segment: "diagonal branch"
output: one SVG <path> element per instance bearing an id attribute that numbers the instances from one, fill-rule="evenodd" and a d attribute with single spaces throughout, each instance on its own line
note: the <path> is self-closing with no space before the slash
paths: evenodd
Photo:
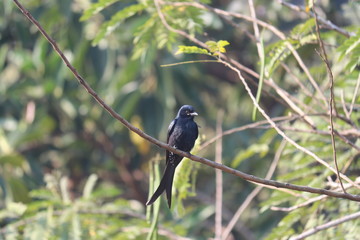
<path id="1" fill-rule="evenodd" d="M 301 69 L 303 70 L 310 82 L 318 93 L 324 103 L 325 107 L 327 104 L 326 98 L 323 93 L 319 86 L 315 80 L 312 76 L 309 70 L 294 47 L 289 41 L 285 41 L 287 39 L 284 33 L 283 33 L 278 29 L 274 26 L 258 19 L 244 15 L 239 13 L 229 12 L 219 9 L 208 6 L 200 3 L 194 2 L 165 2 L 164 4 L 175 6 L 192 6 L 197 8 L 202 9 L 208 10 L 220 16 L 229 16 L 245 20 L 261 26 L 268 29 L 281 39 L 284 40 L 286 46 L 291 52 L 298 63 Z M 280 94 L 281 92 L 283 95 L 283 89 L 277 87 L 272 79 L 266 80 L 265 78 L 265 83 L 266 83 L 275 89 L 281 97 L 285 97 Z M 250 72 L 246 71 L 248 69 L 241 69 L 238 65 L 243 66 L 231 58 L 227 58 L 229 62 L 237 67 L 241 70 L 246 72 L 259 79 L 259 74 L 254 75 Z M 303 115 L 296 106 L 289 105 L 297 112 L 301 115 Z M 289 100 L 285 99 L 284 100 L 289 104 Z M 183 31 L 180 35 L 184 36 Z M 175 29 L 177 33 L 180 31 Z M 224 55 L 219 55 L 224 58 Z M 320 107 L 324 107 L 321 104 Z M 173 29 L 170 25 L 169 27 Z"/>
<path id="2" fill-rule="evenodd" d="M 251 175 L 229 167 L 189 153 L 177 149 L 150 136 L 131 124 L 103 101 L 71 64 L 59 48 L 57 44 L 46 32 L 42 27 L 24 7 L 20 4 L 18 0 L 12 0 L 20 10 L 28 19 L 32 23 L 33 23 L 52 46 L 57 53 L 79 82 L 92 97 L 113 117 L 122 123 L 127 128 L 148 141 L 162 148 L 192 160 L 198 162 L 234 175 L 248 181 L 275 187 L 278 188 L 284 188 L 298 191 L 318 194 L 322 194 L 338 198 L 342 198 L 360 202 L 360 195 L 356 195 L 316 188 L 280 182 L 272 180 L 268 180 Z M 230 67 L 237 72 L 246 85 L 247 90 L 251 91 L 241 75 L 239 70 L 231 65 L 224 62 L 225 65 Z M 267 119 L 276 126 L 276 124 L 265 114 L 264 110 L 255 103 L 258 109 Z"/>
<path id="3" fill-rule="evenodd" d="M 257 102 L 250 88 L 242 74 L 240 68 L 238 68 L 235 60 L 232 60 L 223 54 L 219 54 L 219 58 L 218 61 L 233 70 L 238 76 L 245 88 L 253 103 L 258 110 L 269 123 L 278 133 L 280 135 L 296 148 L 312 157 L 318 162 L 336 174 L 338 172 L 326 162 L 311 151 L 301 146 L 292 139 L 285 134 L 275 123 L 269 116 L 265 111 Z M 185 32 L 177 29 L 175 29 L 168 24 L 160 8 L 158 0 L 154 0 L 155 5 L 157 9 L 158 14 L 163 24 L 168 30 L 179 34 L 185 37 L 191 41 L 194 37 L 191 36 Z M 360 186 L 353 181 L 345 175 L 341 173 L 338 175 L 357 188 L 360 189 Z M 195 38 L 197 44 L 200 42 L 202 47 L 205 44 Z M 207 46 L 204 48 L 208 48 Z"/>
<path id="4" fill-rule="evenodd" d="M 334 30 L 347 37 L 355 36 L 355 33 L 353 32 L 349 32 L 341 28 L 334 24 L 329 20 L 323 18 L 319 16 L 318 17 L 318 21 L 325 25 L 328 28 L 332 30 Z M 280 4 L 285 6 L 288 7 L 288 8 L 298 12 L 302 12 L 307 14 L 311 16 L 311 17 L 315 17 L 314 13 L 313 13 L 309 11 L 305 11 L 307 10 L 303 7 L 298 6 L 288 2 L 286 2 L 282 0 L 277 0 Z"/>
<path id="5" fill-rule="evenodd" d="M 320 231 L 325 230 L 332 227 L 336 226 L 345 222 L 353 220 L 357 218 L 360 218 L 360 212 L 356 212 L 356 213 L 351 214 L 335 220 L 328 222 L 322 225 L 317 226 L 306 231 L 297 236 L 291 237 L 290 240 L 300 240 L 312 235 Z"/>

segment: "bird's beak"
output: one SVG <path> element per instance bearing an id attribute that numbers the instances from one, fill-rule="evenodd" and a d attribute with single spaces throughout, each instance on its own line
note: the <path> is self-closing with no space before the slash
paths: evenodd
<path id="1" fill-rule="evenodd" d="M 193 112 L 189 114 L 192 116 L 197 116 L 199 114 L 195 112 Z"/>

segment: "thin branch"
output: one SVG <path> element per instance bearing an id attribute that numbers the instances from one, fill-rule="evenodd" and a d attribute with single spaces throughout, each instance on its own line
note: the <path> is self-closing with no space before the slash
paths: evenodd
<path id="1" fill-rule="evenodd" d="M 257 22 L 258 21 L 253 21 L 254 34 L 256 39 L 256 43 L 258 54 L 260 59 L 263 59 L 264 57 L 263 51 L 261 51 L 260 37 L 260 33 L 259 28 Z M 257 19 L 256 14 L 255 8 L 254 5 L 253 0 L 248 0 L 250 10 L 250 14 L 253 19 Z"/>
<path id="2" fill-rule="evenodd" d="M 297 209 L 303 207 L 307 206 L 317 201 L 319 201 L 327 198 L 330 196 L 325 195 L 321 195 L 316 197 L 311 198 L 304 202 L 294 206 L 290 207 L 280 207 L 272 206 L 270 209 L 274 211 L 280 211 L 289 212 Z M 339 187 L 339 184 L 332 181 L 330 177 L 329 178 L 330 180 L 327 185 L 334 190 L 339 191 L 337 190 L 341 190 L 341 187 Z M 345 187 L 345 189 L 351 188 L 352 187 L 351 184 L 346 184 Z"/>
<path id="3" fill-rule="evenodd" d="M 319 16 L 318 15 L 318 20 L 329 29 L 334 30 L 347 37 L 355 36 L 356 34 L 353 32 L 349 32 L 341 28 L 334 24 L 329 20 L 327 20 Z M 285 6 L 295 11 L 300 12 L 307 13 L 305 14 L 312 16 L 310 17 L 314 17 L 314 13 L 313 13 L 309 11 L 305 11 L 307 10 L 303 7 L 298 6 L 288 2 L 286 2 L 282 0 L 277 0 L 280 4 Z"/>
<path id="4" fill-rule="evenodd" d="M 300 204 L 290 207 L 280 207 L 272 206 L 270 209 L 274 211 L 279 211 L 288 212 L 293 211 L 297 209 L 308 205 L 314 203 L 314 202 L 319 201 L 328 197 L 329 196 L 324 195 L 320 195 L 320 196 L 315 197 L 308 200 Z"/>
<path id="5" fill-rule="evenodd" d="M 335 101 L 334 92 L 334 79 L 333 75 L 324 45 L 324 44 L 320 35 L 320 31 L 318 22 L 318 18 L 314 5 L 313 10 L 313 11 L 315 18 L 316 31 L 319 44 L 321 51 L 320 57 L 322 58 L 326 66 L 327 71 L 329 76 L 330 84 L 330 98 L 329 102 L 330 126 L 331 139 L 332 143 L 333 153 L 333 158 L 336 169 L 337 177 L 344 192 L 345 194 L 346 192 L 341 179 L 338 165 L 337 161 L 336 146 L 334 130 L 333 115 L 334 112 L 336 116 L 337 114 Z"/>
<path id="6" fill-rule="evenodd" d="M 260 113 L 266 118 L 269 123 L 278 133 L 280 135 L 296 148 L 312 157 L 321 164 L 328 168 L 330 170 L 335 173 L 337 173 L 337 171 L 333 168 L 326 162 L 311 151 L 301 146 L 292 139 L 287 136 L 266 113 L 260 106 L 256 101 L 256 100 L 249 87 L 245 80 L 241 74 L 240 70 L 233 66 L 229 63 L 224 61 L 221 59 L 218 60 L 221 62 L 226 66 L 235 71 L 242 82 L 245 88 L 253 103 L 257 108 Z M 341 173 L 338 175 L 344 179 L 355 186 L 355 187 L 360 188 L 360 186 L 350 179 L 345 175 Z"/>
<path id="7" fill-rule="evenodd" d="M 235 133 L 243 131 L 254 128 L 258 128 L 263 125 L 268 125 L 268 121 L 267 120 L 264 120 L 260 121 L 244 125 L 240 127 L 238 127 L 231 129 L 225 131 L 220 134 L 218 134 L 214 137 L 201 144 L 198 149 L 198 151 L 201 151 L 208 147 L 209 145 L 213 143 L 218 139 L 222 138 L 225 136 Z M 275 122 L 282 121 L 292 121 L 303 117 L 301 116 L 280 116 L 282 117 L 278 117 L 271 119 Z"/>
<path id="8" fill-rule="evenodd" d="M 300 88 L 304 94 L 313 99 L 317 102 L 320 107 L 324 107 L 323 106 L 320 102 L 318 98 L 314 97 L 314 94 L 310 92 L 308 88 L 305 87 L 305 86 L 297 76 L 291 70 L 289 66 L 282 62 L 280 62 L 281 65 L 284 69 L 292 78 L 300 87 Z M 314 111 L 314 108 L 309 106 L 305 104 L 301 101 L 300 101 L 302 105 L 305 105 L 307 109 L 307 110 Z M 325 110 L 327 110 L 327 108 L 322 108 Z"/>
<path id="9" fill-rule="evenodd" d="M 215 238 L 216 240 L 220 240 L 221 239 L 222 231 L 222 215 L 223 193 L 223 175 L 221 170 L 216 169 L 215 171 L 216 179 L 216 191 L 215 212 Z M 222 163 L 222 138 L 221 138 L 216 141 L 215 153 L 216 151 L 215 161 L 220 164 Z M 224 112 L 221 110 L 219 110 L 217 120 L 217 124 L 216 131 L 217 135 L 221 135 L 222 133 L 222 128 L 223 118 Z"/>
<path id="10" fill-rule="evenodd" d="M 263 186 L 257 186 L 247 197 L 245 200 L 238 209 L 229 223 L 225 229 L 222 236 L 222 240 L 226 240 L 237 222 L 244 211 L 250 204 L 251 202 L 259 193 L 262 190 Z M 280 157 L 286 145 L 286 141 L 284 140 L 283 140 L 280 145 L 276 153 L 268 171 L 265 177 L 265 179 L 270 179 L 275 171 L 275 170 L 280 159 Z"/>
<path id="11" fill-rule="evenodd" d="M 266 119 L 258 122 L 251 123 L 224 131 L 221 135 L 217 135 L 203 143 L 199 146 L 198 151 L 201 151 L 207 148 L 211 144 L 215 142 L 218 139 L 231 134 L 251 129 L 261 128 L 259 129 L 267 129 L 271 127 Z M 311 133 L 323 135 L 330 135 L 329 131 L 324 131 L 312 129 L 300 129 L 288 127 L 281 126 L 283 122 L 288 122 L 293 121 L 304 118 L 304 116 L 295 115 L 293 116 L 284 116 L 272 118 L 273 122 L 279 122 L 279 127 L 283 130 L 289 131 L 293 131 L 307 133 Z M 344 130 L 340 132 L 335 132 L 339 137 L 343 136 L 354 137 L 360 137 L 360 131 L 356 129 L 347 129 L 349 130 Z M 348 144 L 360 152 L 360 147 L 356 145 L 350 141 L 346 138 L 347 139 L 342 139 Z M 314 114 L 306 116 L 321 116 L 319 115 L 327 116 L 324 114 Z"/>
<path id="12" fill-rule="evenodd" d="M 300 240 L 315 234 L 316 233 L 320 231 L 325 230 L 332 227 L 336 226 L 345 222 L 353 220 L 360 217 L 360 211 L 343 217 L 326 223 L 322 225 L 317 226 L 304 232 L 297 236 L 289 238 L 291 239 L 289 240 Z"/>
<path id="13" fill-rule="evenodd" d="M 360 152 L 360 146 L 358 146 L 346 137 L 344 136 L 348 135 L 350 137 L 356 137 L 356 138 L 360 137 L 360 131 L 359 131 L 355 129 L 348 129 L 350 130 L 346 130 L 339 132 L 336 130 L 334 130 L 335 135 L 339 137 L 342 141 L 350 146 Z M 279 126 L 280 129 L 284 131 L 291 131 L 295 132 L 308 133 L 331 136 L 331 132 L 313 129 L 301 129 L 293 127 L 281 126 Z M 255 128 L 264 129 L 268 129 L 272 127 L 270 125 L 266 125 L 264 126 L 259 126 Z"/>
<path id="14" fill-rule="evenodd" d="M 219 9 L 213 8 L 209 6 L 200 3 L 194 2 L 164 2 L 164 4 L 175 6 L 191 6 L 203 9 L 209 10 L 219 15 L 230 16 L 242 19 L 253 22 L 270 30 L 281 39 L 286 40 L 286 35 L 272 25 L 252 17 L 237 13 L 229 12 Z M 320 88 L 303 61 L 300 56 L 290 42 L 285 41 L 285 44 L 291 52 L 297 61 L 299 65 L 304 72 L 308 78 L 310 82 L 319 94 L 323 101 L 326 107 L 327 103 L 326 98 Z M 223 55 L 219 56 L 229 60 L 229 62 L 237 67 L 241 70 L 251 74 L 251 73 L 246 71 L 246 69 L 242 69 L 243 66 L 239 67 L 239 63 L 232 59 L 228 58 Z M 265 83 L 270 84 L 275 82 L 270 78 L 269 81 L 265 81 Z M 182 32 L 181 35 L 186 37 L 187 33 Z M 259 78 L 259 74 L 255 73 L 254 77 Z M 280 91 L 285 91 L 282 89 L 275 88 L 275 90 Z M 304 115 L 304 113 L 296 111 L 301 115 Z M 165 21 L 165 18 L 161 19 Z M 176 30 L 177 33 L 180 30 Z M 294 106 L 289 105 L 293 108 Z M 154 1 L 157 2 L 158 0 Z"/>
<path id="15" fill-rule="evenodd" d="M 304 192 L 308 192 L 318 194 L 323 194 L 338 198 L 342 198 L 360 202 L 360 195 L 356 195 L 345 193 L 336 192 L 324 189 L 315 188 L 306 186 L 297 185 L 269 180 L 250 175 L 224 165 L 216 163 L 205 158 L 199 157 L 172 147 L 171 146 L 156 139 L 145 133 L 136 127 L 132 125 L 103 101 L 89 85 L 79 74 L 73 66 L 69 62 L 57 45 L 41 26 L 23 6 L 16 0 L 13 1 L 24 15 L 34 24 L 52 46 L 57 53 L 79 82 L 92 97 L 113 117 L 122 123 L 127 128 L 137 134 L 141 137 L 161 148 L 165 149 L 179 155 L 201 163 L 239 177 L 247 181 L 254 182 L 279 188 L 284 188 Z M 242 82 L 244 80 L 247 91 L 251 91 L 240 73 L 240 70 L 227 63 L 224 62 L 225 65 L 230 67 L 241 76 Z M 272 124 L 279 130 L 269 116 L 265 114 L 264 110 L 255 103 L 260 112 L 266 117 L 268 121 Z M 314 153 L 309 154 L 319 159 Z M 308 154 L 310 152 L 309 151 L 305 149 Z M 343 176 L 346 180 L 347 176 Z M 288 141 L 292 141 L 294 143 L 290 138 Z"/>

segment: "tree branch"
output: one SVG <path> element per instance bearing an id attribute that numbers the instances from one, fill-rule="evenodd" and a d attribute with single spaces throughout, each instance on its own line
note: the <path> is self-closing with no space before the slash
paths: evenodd
<path id="1" fill-rule="evenodd" d="M 360 217 L 360 211 L 343 217 L 329 222 L 322 225 L 317 226 L 311 229 L 306 231 L 299 235 L 294 237 L 291 237 L 290 240 L 300 240 L 312 235 L 320 231 L 325 230 L 332 227 L 336 226 L 343 223 Z"/>
<path id="2" fill-rule="evenodd" d="M 347 37 L 355 36 L 355 33 L 353 32 L 349 32 L 339 27 L 334 24 L 329 20 L 327 20 L 321 17 L 318 17 L 319 22 L 320 22 L 329 28 L 329 29 L 334 30 Z M 314 17 L 314 13 L 306 11 L 307 10 L 303 7 L 298 6 L 288 2 L 286 2 L 282 0 L 276 0 L 282 5 L 288 7 L 288 8 L 298 12 L 302 12 L 307 14 L 311 16 L 312 17 Z"/>
<path id="3" fill-rule="evenodd" d="M 284 188 L 299 191 L 326 195 L 338 198 L 342 198 L 360 202 L 360 195 L 355 195 L 346 193 L 336 192 L 328 190 L 280 182 L 272 180 L 268 180 L 238 171 L 222 164 L 217 163 L 204 158 L 193 155 L 187 152 L 184 152 L 173 147 L 154 138 L 132 125 L 125 119 L 117 113 L 108 105 L 103 101 L 71 64 L 59 48 L 57 44 L 46 32 L 42 27 L 22 5 L 16 0 L 13 1 L 23 14 L 33 23 L 52 46 L 57 53 L 79 82 L 85 89 L 99 104 L 103 108 L 113 117 L 122 123 L 127 128 L 137 134 L 141 137 L 161 148 L 165 149 L 174 153 L 209 166 L 237 176 L 248 181 L 271 186 L 278 188 Z M 269 117 L 259 105 L 255 101 L 254 103 L 258 109 L 271 124 L 274 125 L 277 130 L 280 131 L 274 122 Z M 246 89 L 251 92 L 245 81 L 241 75 L 239 70 L 226 62 L 222 63 L 226 65 L 238 73 L 240 78 L 245 84 Z M 305 149 L 307 154 L 310 152 L 313 157 L 318 157 L 313 153 Z M 294 144 L 292 140 L 286 137 L 288 141 Z M 352 182 L 349 178 L 347 181 Z M 252 94 L 250 97 L 254 98 Z M 301 151 L 304 151 L 303 147 Z"/>
<path id="4" fill-rule="evenodd" d="M 256 18 L 251 17 L 238 13 L 229 12 L 219 9 L 208 6 L 200 3 L 194 2 L 164 2 L 164 4 L 175 6 L 192 6 L 197 8 L 204 9 L 208 10 L 220 16 L 230 16 L 252 22 L 268 29 L 281 39 L 285 40 L 287 39 L 284 33 L 272 25 L 262 21 Z M 285 45 L 291 52 L 295 58 L 298 63 L 300 67 L 304 72 L 308 78 L 310 82 L 319 94 L 324 103 L 325 107 L 327 104 L 326 98 L 315 80 L 312 76 L 309 70 L 294 47 L 289 41 L 285 41 Z M 277 86 L 274 81 L 270 78 L 269 80 L 265 79 L 265 83 L 274 88 L 277 92 L 290 106 L 296 112 L 300 115 L 305 115 L 299 107 L 287 98 L 287 93 L 282 89 Z M 252 74 L 252 72 L 248 72 L 247 69 L 243 69 L 241 64 L 236 61 L 221 54 L 220 55 L 221 57 L 229 60 L 229 62 L 237 67 L 241 70 L 246 72 L 252 75 L 257 78 L 259 78 L 259 74 L 255 73 L 256 75 Z M 184 32 L 180 31 L 182 33 L 179 35 L 185 36 Z M 180 30 L 174 30 L 178 33 Z M 166 23 L 170 28 L 174 29 Z M 187 39 L 191 40 L 190 38 Z"/>
<path id="5" fill-rule="evenodd" d="M 335 133 L 333 119 L 333 114 L 337 115 L 337 113 L 334 94 L 334 80 L 333 75 L 324 45 L 320 35 L 320 31 L 318 22 L 318 18 L 314 5 L 313 10 L 313 11 L 315 19 L 316 31 L 319 44 L 321 50 L 321 54 L 319 54 L 326 66 L 327 71 L 329 76 L 330 86 L 330 98 L 329 103 L 330 125 L 330 129 L 332 146 L 333 152 L 333 156 L 334 164 L 336 168 L 336 171 L 337 177 L 344 192 L 345 193 L 347 192 L 346 191 L 343 185 L 342 180 L 340 176 L 339 167 L 338 167 L 336 150 Z"/>

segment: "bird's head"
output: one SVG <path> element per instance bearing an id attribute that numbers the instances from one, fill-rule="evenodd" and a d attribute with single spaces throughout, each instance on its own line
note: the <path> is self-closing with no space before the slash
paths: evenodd
<path id="1" fill-rule="evenodd" d="M 178 117 L 185 118 L 189 118 L 191 119 L 198 115 L 195 111 L 194 107 L 189 105 L 185 105 L 180 108 L 178 113 Z"/>

